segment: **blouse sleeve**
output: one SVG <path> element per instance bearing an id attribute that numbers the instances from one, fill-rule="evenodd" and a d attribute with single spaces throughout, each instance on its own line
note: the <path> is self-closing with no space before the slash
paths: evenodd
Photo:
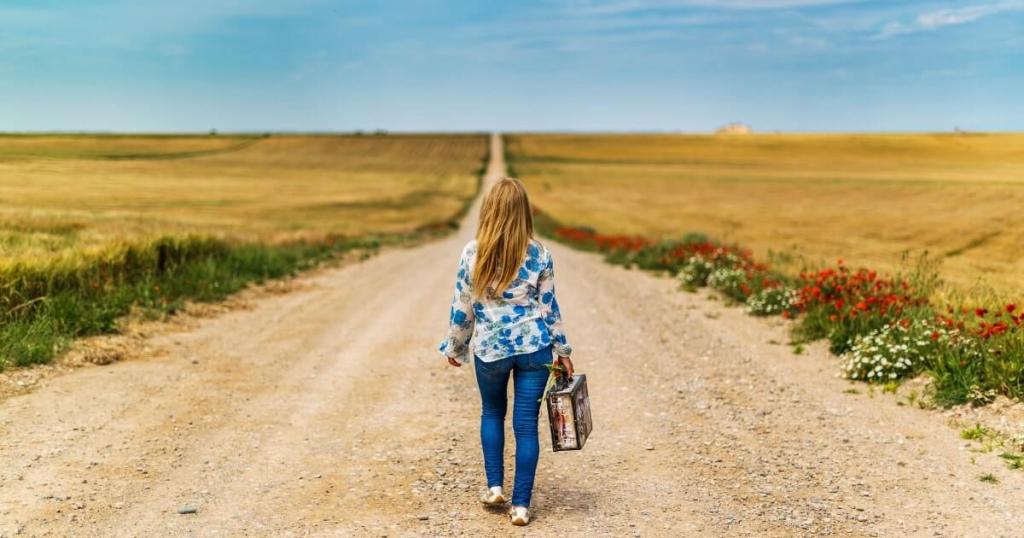
<path id="1" fill-rule="evenodd" d="M 458 271 L 456 277 L 455 288 L 450 310 L 449 330 L 446 338 L 440 345 L 440 352 L 446 356 L 457 360 L 463 363 L 469 363 L 470 343 L 473 334 L 474 318 L 472 291 L 467 248 L 460 257 Z"/>
<path id="2" fill-rule="evenodd" d="M 550 335 L 555 353 L 559 356 L 571 356 L 572 350 L 565 334 L 557 299 L 555 295 L 553 261 L 549 252 L 546 262 L 539 275 L 538 282 L 538 290 L 540 297 L 540 313 Z"/>

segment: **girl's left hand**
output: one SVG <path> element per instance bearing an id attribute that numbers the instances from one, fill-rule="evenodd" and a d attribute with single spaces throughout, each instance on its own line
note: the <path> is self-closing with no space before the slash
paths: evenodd
<path id="1" fill-rule="evenodd" d="M 461 367 L 462 365 L 458 360 L 450 357 L 447 358 L 449 364 L 452 366 L 457 367 Z"/>

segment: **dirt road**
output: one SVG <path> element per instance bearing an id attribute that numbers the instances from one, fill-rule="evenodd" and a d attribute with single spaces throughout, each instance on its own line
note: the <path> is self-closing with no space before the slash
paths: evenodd
<path id="1" fill-rule="evenodd" d="M 785 327 L 745 316 L 704 296 L 678 292 L 670 280 L 606 265 L 598 257 L 553 245 L 560 301 L 579 370 L 590 374 L 595 432 L 584 452 L 542 454 L 531 526 L 511 528 L 503 514 L 486 511 L 476 502 L 484 480 L 478 440 L 478 400 L 471 369 L 447 367 L 435 350 L 444 330 L 457 255 L 474 228 L 470 223 L 451 238 L 410 249 L 391 250 L 369 260 L 304 276 L 294 292 L 260 299 L 250 307 L 202 321 L 195 330 L 156 337 L 149 344 L 152 357 L 83 369 L 46 380 L 36 391 L 0 402 L 0 535 L 49 536 L 695 536 L 908 535 L 931 536 L 1021 536 L 1024 473 L 1006 470 L 994 455 L 973 456 L 937 413 L 897 406 L 891 398 L 843 393 L 848 384 L 834 377 L 835 361 L 817 347 L 797 357 L 785 345 Z M 502 174 L 500 140 L 496 139 L 488 180 Z M 992 485 L 977 478 L 991 471 L 1001 482 Z"/>

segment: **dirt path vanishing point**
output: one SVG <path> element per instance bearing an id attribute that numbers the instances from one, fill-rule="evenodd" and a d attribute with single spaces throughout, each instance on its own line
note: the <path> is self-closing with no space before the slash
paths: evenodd
<path id="1" fill-rule="evenodd" d="M 260 299 L 253 307 L 202 321 L 197 329 L 153 338 L 154 357 L 89 368 L 45 380 L 36 391 L 0 402 L 0 535 L 47 536 L 805 536 L 1022 536 L 1024 472 L 1006 470 L 995 455 L 972 456 L 938 414 L 896 405 L 888 398 L 843 393 L 848 384 L 834 377 L 835 362 L 819 347 L 795 357 L 785 345 L 785 327 L 746 316 L 703 296 L 678 292 L 671 281 L 604 264 L 599 257 L 554 245 L 560 300 L 579 369 L 590 375 L 595 431 L 585 451 L 541 455 L 532 525 L 523 529 L 510 527 L 503 514 L 485 511 L 476 501 L 484 479 L 478 440 L 478 399 L 471 369 L 448 367 L 434 349 L 444 333 L 457 255 L 473 230 L 475 207 L 461 231 L 451 238 L 410 249 L 393 249 L 367 261 L 304 276 L 297 292 Z M 495 137 L 488 181 L 503 174 L 500 139 Z M 996 474 L 999 484 L 980 482 L 983 472 Z"/>

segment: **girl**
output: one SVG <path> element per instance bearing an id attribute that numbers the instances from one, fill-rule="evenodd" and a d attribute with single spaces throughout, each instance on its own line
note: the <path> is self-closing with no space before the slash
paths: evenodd
<path id="1" fill-rule="evenodd" d="M 511 373 L 514 381 L 513 427 L 516 441 L 515 477 L 510 514 L 513 525 L 526 525 L 529 521 L 529 507 L 539 453 L 538 420 L 540 401 L 553 357 L 572 375 L 571 349 L 564 332 L 554 289 L 553 265 L 549 251 L 534 239 L 532 213 L 525 188 L 517 179 L 505 178 L 494 184 L 483 201 L 476 238 L 465 246 L 460 257 L 451 310 L 449 335 L 439 349 L 456 368 L 469 361 L 471 339 L 476 376 L 482 401 L 481 438 L 488 489 L 481 501 L 493 507 L 504 503 L 503 478 L 504 419 L 506 414 L 508 380 Z"/>

